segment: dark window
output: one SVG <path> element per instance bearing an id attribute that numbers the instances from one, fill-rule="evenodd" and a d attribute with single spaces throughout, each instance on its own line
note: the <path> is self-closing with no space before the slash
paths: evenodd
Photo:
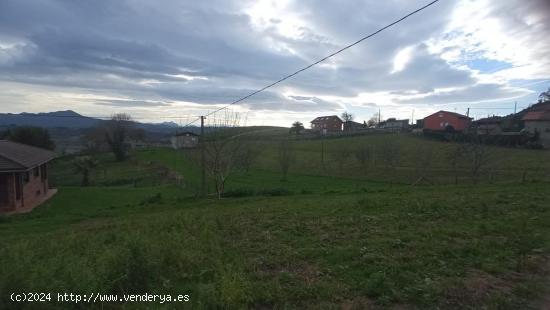
<path id="1" fill-rule="evenodd" d="M 27 170 L 27 172 L 23 173 L 23 181 L 24 183 L 28 183 L 30 179 L 30 174 Z"/>
<path id="2" fill-rule="evenodd" d="M 0 175 L 0 204 L 7 204 L 8 202 L 8 179 L 7 175 Z"/>
<path id="3" fill-rule="evenodd" d="M 34 177 L 38 177 L 40 173 L 39 172 L 39 167 L 35 167 L 33 170 L 33 173 Z"/>

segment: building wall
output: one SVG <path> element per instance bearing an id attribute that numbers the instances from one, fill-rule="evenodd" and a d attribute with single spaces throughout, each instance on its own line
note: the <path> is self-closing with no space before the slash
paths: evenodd
<path id="1" fill-rule="evenodd" d="M 49 187 L 47 176 L 47 165 L 37 166 L 38 172 L 36 176 L 33 168 L 27 172 L 11 173 L 8 174 L 7 191 L 9 195 L 7 204 L 0 207 L 1 211 L 12 211 L 20 208 L 29 207 L 33 207 L 43 200 L 44 196 L 47 195 Z M 22 182 L 21 195 L 21 199 L 16 199 L 16 190 L 17 182 Z M 28 172 L 28 181 L 25 183 L 25 176 Z"/>
<path id="2" fill-rule="evenodd" d="M 14 173 L 3 173 L 2 176 L 3 180 L 0 185 L 3 186 L 1 193 L 5 198 L 6 202 L 2 202 L 5 200 L 0 200 L 0 210 L 13 210 L 15 207 L 15 180 Z"/>
<path id="3" fill-rule="evenodd" d="M 320 122 L 316 123 L 312 123 L 312 129 L 320 131 L 323 129 L 326 129 L 326 131 L 342 131 L 342 122 L 337 120 L 327 120 Z"/>
<path id="4" fill-rule="evenodd" d="M 463 131 L 469 127 L 470 121 L 467 119 L 460 118 L 454 115 L 448 113 L 442 112 L 437 113 L 424 118 L 424 129 L 427 129 L 437 131 L 444 131 L 448 125 L 452 126 L 456 131 Z"/>
<path id="5" fill-rule="evenodd" d="M 171 138 L 171 140 L 172 148 L 176 149 L 187 148 L 193 148 L 198 146 L 198 141 L 199 137 L 195 136 L 175 136 Z"/>
<path id="6" fill-rule="evenodd" d="M 550 121 L 525 121 L 524 124 L 526 130 L 531 133 L 535 133 L 536 130 L 539 134 L 540 139 L 543 145 L 548 146 L 550 146 Z"/>

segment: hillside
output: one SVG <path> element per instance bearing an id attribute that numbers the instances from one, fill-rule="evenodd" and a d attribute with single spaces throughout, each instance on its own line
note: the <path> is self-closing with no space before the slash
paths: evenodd
<path id="1" fill-rule="evenodd" d="M 461 174 L 457 186 L 446 162 L 448 151 L 459 145 L 404 135 L 383 135 L 317 140 L 294 140 L 291 145 L 296 157 L 286 181 L 282 181 L 277 158 L 283 130 L 275 128 L 258 128 L 247 132 L 243 147 L 255 147 L 259 153 L 248 173 L 239 169 L 229 177 L 225 199 L 198 199 L 200 173 L 195 151 L 153 149 L 136 152 L 128 162 L 119 163 L 109 154 L 96 155 L 99 164 L 90 174 L 92 187 L 79 187 L 80 177 L 74 170 L 70 157 L 60 158 L 51 165 L 51 180 L 59 189 L 58 196 L 29 214 L 0 218 L 0 246 L 4 255 L 0 256 L 0 291 L 67 291 L 118 294 L 133 293 L 190 294 L 190 302 L 176 307 L 199 309 L 287 308 L 292 309 L 395 309 L 520 309 L 538 307 L 548 283 L 548 255 L 550 251 L 550 180 L 547 151 L 500 148 L 491 148 L 493 177 L 484 177 L 474 184 L 469 173 Z M 342 163 L 334 157 L 343 149 L 382 148 L 389 140 L 399 146 L 393 149 L 401 155 L 393 168 L 389 169 L 377 150 L 372 164 L 366 172 L 352 155 Z M 415 149 L 433 149 L 428 177 L 435 184 L 410 186 L 417 176 Z M 128 303 L 97 303 L 93 306 L 117 309 L 172 308 L 173 304 Z M 74 304 L 43 303 L 41 309 L 74 308 Z M 12 305 L 3 295 L 0 307 L 9 309 Z M 321 142 L 325 151 L 325 166 L 320 162 Z M 462 169 L 468 169 L 468 160 L 460 163 Z"/>

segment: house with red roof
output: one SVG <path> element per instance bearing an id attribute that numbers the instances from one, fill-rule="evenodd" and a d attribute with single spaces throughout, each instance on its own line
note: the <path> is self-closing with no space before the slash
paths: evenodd
<path id="1" fill-rule="evenodd" d="M 432 131 L 463 132 L 467 131 L 470 125 L 472 119 L 470 117 L 456 113 L 447 111 L 439 111 L 424 118 L 423 123 L 423 129 L 426 131 Z"/>

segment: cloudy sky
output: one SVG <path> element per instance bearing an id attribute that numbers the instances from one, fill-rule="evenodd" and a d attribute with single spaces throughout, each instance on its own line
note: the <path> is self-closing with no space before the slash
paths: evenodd
<path id="1" fill-rule="evenodd" d="M 72 109 L 84 115 L 101 116 L 124 111 L 141 120 L 154 122 L 171 121 L 186 123 L 193 116 L 211 111 L 272 82 L 348 44 L 427 3 L 422 0 L 327 0 L 323 1 L 305 0 L 210 0 L 206 1 L 174 0 L 144 1 L 0 0 L 0 112 L 41 112 Z M 288 125 L 296 119 L 307 123 L 316 116 L 352 112 L 358 121 L 369 118 L 380 109 L 383 117 L 418 118 L 441 109 L 463 113 L 470 107 L 472 117 L 512 113 L 516 101 L 519 108 L 535 102 L 539 93 L 550 86 L 550 2 L 546 0 L 441 0 L 437 4 L 368 40 L 301 74 L 234 107 L 234 111 L 246 113 L 248 125 Z"/>

